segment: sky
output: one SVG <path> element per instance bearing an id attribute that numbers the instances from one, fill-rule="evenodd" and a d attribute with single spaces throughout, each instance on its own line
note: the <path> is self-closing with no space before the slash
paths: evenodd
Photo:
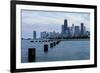
<path id="1" fill-rule="evenodd" d="M 87 29 L 89 32 L 90 28 L 90 13 L 84 12 L 85 13 L 81 12 L 64 12 L 56 11 L 58 12 L 50 11 L 44 11 L 28 10 L 21 10 L 21 30 L 22 34 L 21 34 L 23 38 L 32 38 L 33 34 L 32 35 L 33 31 L 36 31 L 37 33 L 37 37 L 40 37 L 40 32 L 46 31 L 47 32 L 54 32 L 52 31 L 59 32 L 60 34 L 61 30 L 61 25 L 65 24 L 64 23 L 64 19 L 67 19 L 69 28 L 71 26 L 72 26 L 73 23 L 75 26 L 80 26 L 80 23 L 83 22 L 86 27 L 86 31 Z"/>

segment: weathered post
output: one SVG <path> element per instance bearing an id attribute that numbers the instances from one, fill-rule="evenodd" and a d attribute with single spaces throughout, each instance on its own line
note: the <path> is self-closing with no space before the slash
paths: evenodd
<path id="1" fill-rule="evenodd" d="M 30 42 L 34 42 L 32 39 Z"/>
<path id="2" fill-rule="evenodd" d="M 53 43 L 50 43 L 50 48 L 53 48 Z"/>
<path id="3" fill-rule="evenodd" d="M 29 48 L 28 51 L 28 62 L 35 62 L 36 56 L 36 52 L 35 48 Z"/>
<path id="4" fill-rule="evenodd" d="M 46 44 L 44 44 L 44 52 L 48 52 L 48 45 Z"/>

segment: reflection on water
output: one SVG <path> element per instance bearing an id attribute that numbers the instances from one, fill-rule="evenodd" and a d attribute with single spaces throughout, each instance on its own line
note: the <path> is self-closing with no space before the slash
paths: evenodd
<path id="1" fill-rule="evenodd" d="M 36 48 L 36 62 L 40 62 L 55 61 L 60 61 L 75 60 L 85 60 L 90 58 L 90 41 L 88 40 L 83 40 L 85 41 L 81 40 L 79 42 L 79 40 L 77 41 L 73 40 L 75 41 L 70 40 L 72 41 L 62 41 L 57 45 L 53 47 L 50 47 L 50 42 L 45 42 L 47 43 L 43 42 L 29 42 L 32 40 L 22 40 L 22 44 L 21 48 L 22 46 L 21 53 L 21 62 L 23 63 L 28 62 L 28 48 Z M 49 47 L 47 52 L 44 52 L 44 44 L 48 44 L 48 48 Z"/>

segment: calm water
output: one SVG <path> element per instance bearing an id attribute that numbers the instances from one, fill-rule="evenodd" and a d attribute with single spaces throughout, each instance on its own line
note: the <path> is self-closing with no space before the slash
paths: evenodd
<path id="1" fill-rule="evenodd" d="M 44 41 L 44 43 L 42 42 L 30 42 L 30 40 L 22 40 L 22 51 L 21 52 L 22 56 L 21 54 L 22 63 L 28 62 L 28 48 L 34 48 L 32 47 L 36 48 L 36 62 L 40 62 L 53 61 L 62 61 L 67 60 L 65 61 L 70 60 L 85 60 L 90 58 L 90 41 L 88 40 L 83 40 L 85 41 L 81 40 L 75 41 L 76 40 L 72 41 L 61 41 L 59 44 L 52 48 L 48 48 L 48 52 L 46 54 L 44 51 L 43 46 L 45 43 Z M 46 44 L 50 45 L 50 43 L 47 43 L 47 41 Z"/>

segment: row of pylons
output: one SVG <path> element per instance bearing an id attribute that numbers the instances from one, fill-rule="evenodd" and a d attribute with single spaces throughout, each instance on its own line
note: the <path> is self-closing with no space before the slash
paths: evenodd
<path id="1" fill-rule="evenodd" d="M 53 48 L 60 43 L 60 40 L 45 40 L 45 42 L 50 42 L 49 44 L 44 43 L 43 47 L 44 46 L 43 50 L 44 49 L 44 52 L 47 53 L 49 48 Z M 36 48 L 28 48 L 28 62 L 35 62 L 36 61 Z M 30 42 L 44 42 L 44 41 L 30 41 Z M 51 42 L 50 41 L 51 41 Z M 50 46 L 50 47 L 49 46 Z"/>

